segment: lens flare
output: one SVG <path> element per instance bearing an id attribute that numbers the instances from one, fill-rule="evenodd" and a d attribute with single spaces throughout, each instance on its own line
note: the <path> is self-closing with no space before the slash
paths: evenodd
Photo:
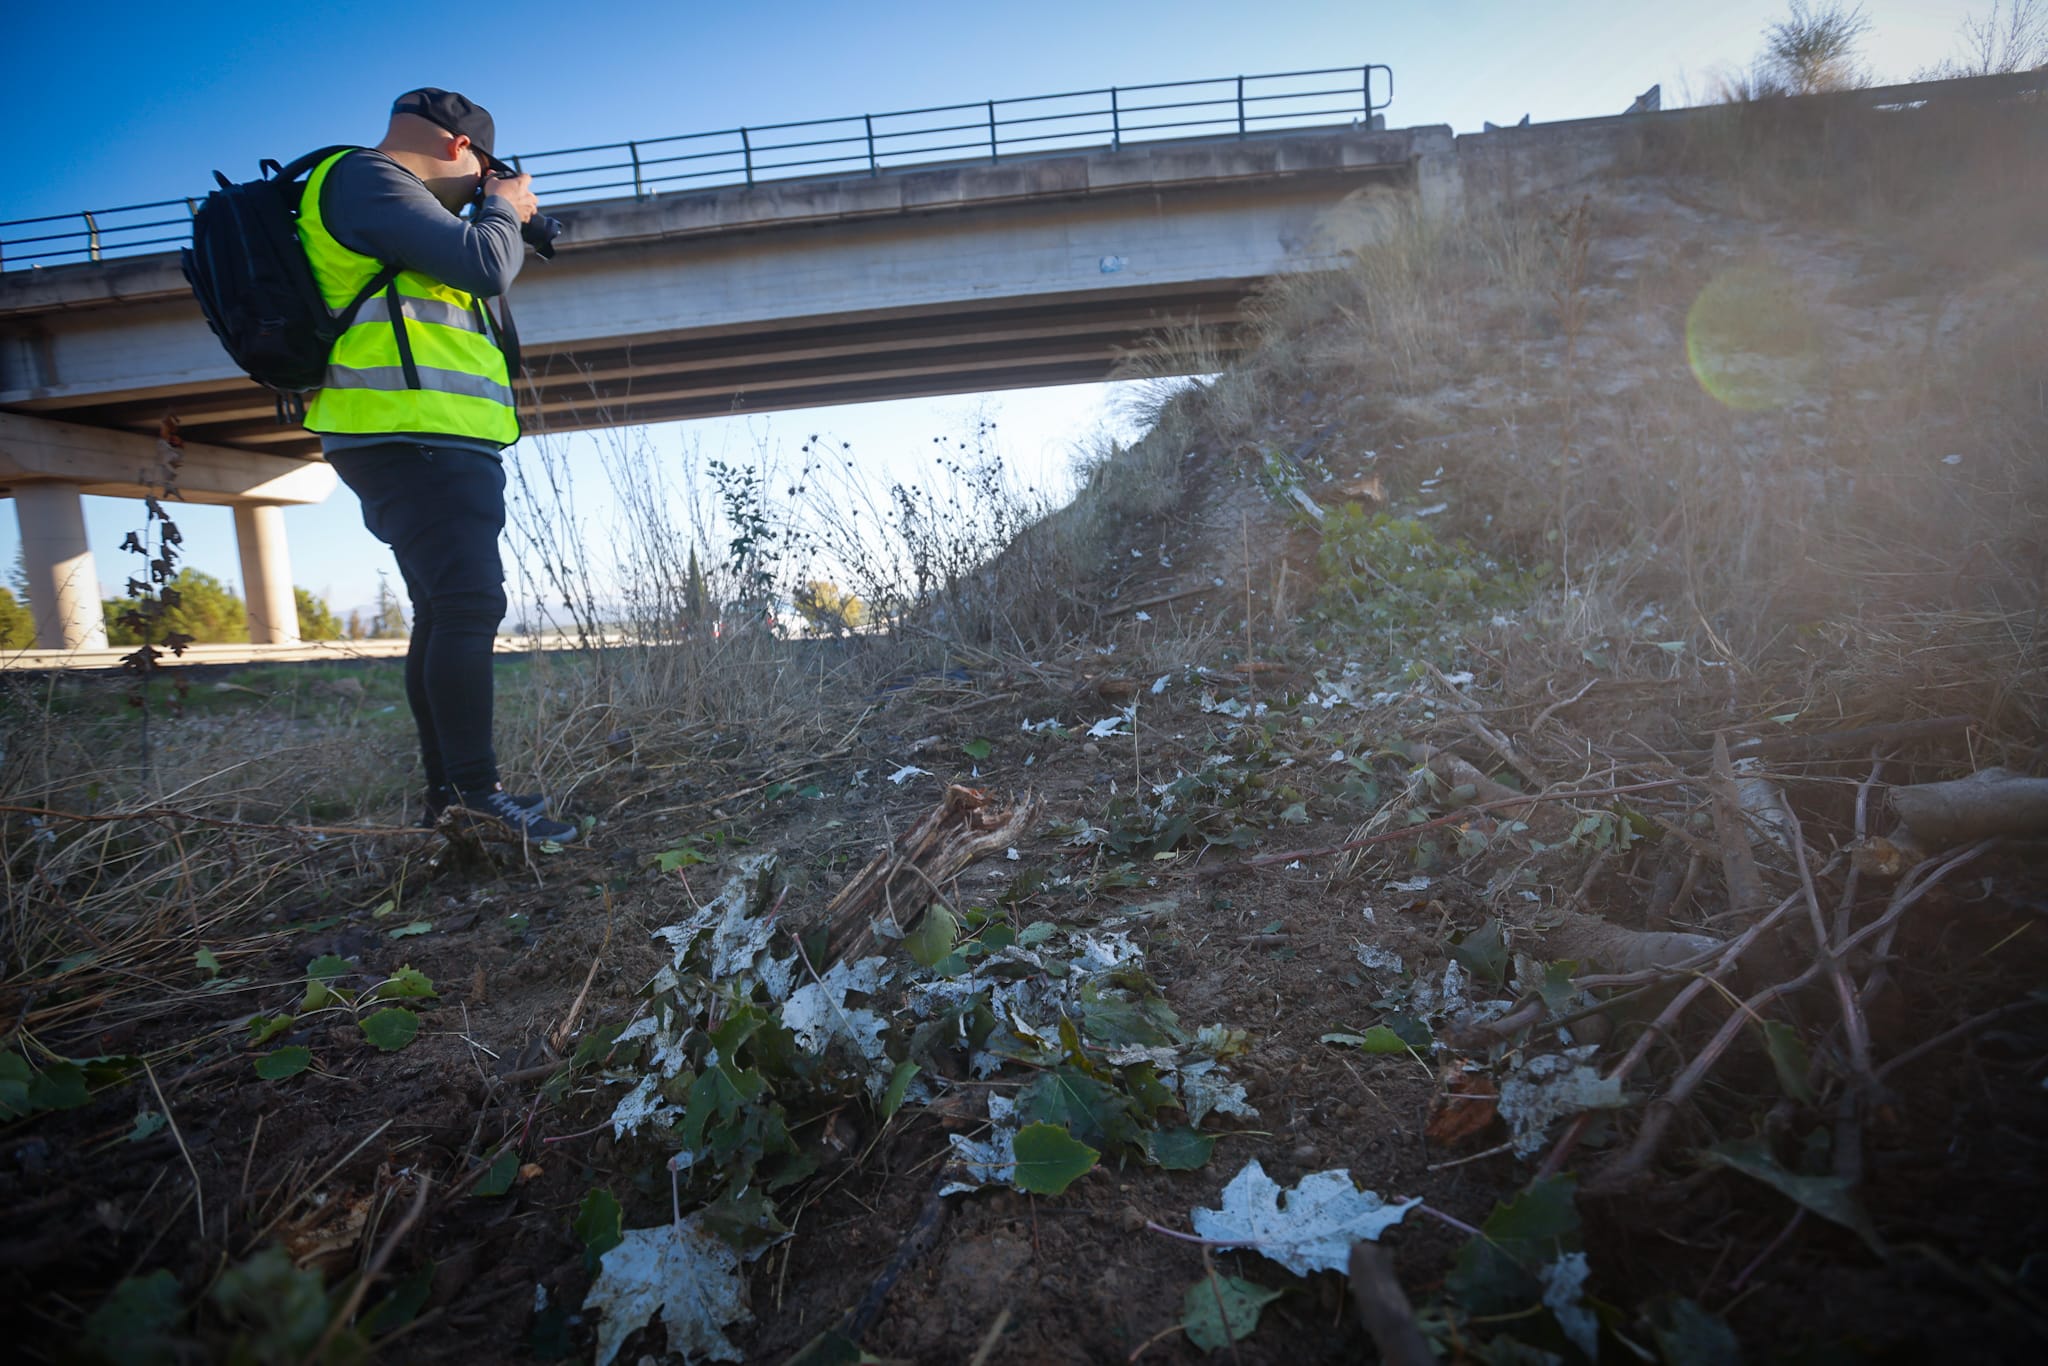
<path id="1" fill-rule="evenodd" d="M 1787 272 L 1773 266 L 1741 266 L 1718 274 L 1701 292 L 1687 313 L 1686 340 L 1688 364 L 1703 390 L 1738 411 L 1760 412 L 1784 407 L 1806 393 L 1817 378 L 1821 359 L 1820 330 L 1806 302 L 1801 284 Z"/>

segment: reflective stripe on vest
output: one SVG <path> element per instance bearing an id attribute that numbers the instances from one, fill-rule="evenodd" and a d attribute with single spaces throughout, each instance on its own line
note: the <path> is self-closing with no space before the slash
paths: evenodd
<path id="1" fill-rule="evenodd" d="M 408 321 L 430 323 L 478 333 L 486 333 L 485 324 L 475 312 L 442 300 L 401 296 L 401 312 Z M 390 299 L 388 294 L 379 294 L 366 300 L 356 316 L 356 323 L 381 322 L 388 325 L 390 320 Z"/>
<path id="2" fill-rule="evenodd" d="M 317 433 L 450 435 L 510 444 L 518 439 L 519 428 L 506 358 L 486 325 L 477 297 L 415 271 L 404 271 L 382 293 L 365 301 L 330 353 L 326 383 L 308 402 L 305 427 Z M 338 313 L 381 271 L 381 263 L 344 246 L 325 228 L 320 199 L 326 177 L 346 151 L 324 161 L 307 178 L 301 202 L 298 234 L 328 308 Z M 419 387 L 408 385 L 408 369 Z"/>
<path id="3" fill-rule="evenodd" d="M 509 387 L 487 378 L 462 372 L 421 365 L 415 365 L 420 390 L 485 399 L 509 406 L 514 402 L 513 392 Z M 403 366 L 356 368 L 329 365 L 325 384 L 330 388 L 399 391 L 408 390 Z"/>

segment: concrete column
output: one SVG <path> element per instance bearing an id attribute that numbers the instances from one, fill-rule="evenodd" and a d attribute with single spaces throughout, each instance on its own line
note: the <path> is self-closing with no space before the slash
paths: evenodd
<path id="1" fill-rule="evenodd" d="M 1413 161 L 1417 189 L 1424 218 L 1434 221 L 1450 220 L 1463 216 L 1465 193 L 1457 140 L 1446 127 L 1414 130 Z"/>
<path id="2" fill-rule="evenodd" d="M 77 486 L 59 483 L 18 484 L 13 491 L 39 649 L 105 649 L 107 640 L 95 566 L 87 541 L 80 494 Z"/>
<path id="3" fill-rule="evenodd" d="M 236 504 L 233 509 L 251 643 L 258 644 L 291 644 L 300 641 L 282 508 L 274 504 Z"/>

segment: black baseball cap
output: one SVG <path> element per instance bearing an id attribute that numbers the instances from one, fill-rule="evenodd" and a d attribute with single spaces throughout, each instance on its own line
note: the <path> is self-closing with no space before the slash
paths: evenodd
<path id="1" fill-rule="evenodd" d="M 426 87 L 407 92 L 394 102 L 391 113 L 408 114 L 423 118 L 452 134 L 467 136 L 490 170 L 502 177 L 519 174 L 515 168 L 497 159 L 492 153 L 495 134 L 494 121 L 490 113 L 461 94 L 433 87 Z"/>

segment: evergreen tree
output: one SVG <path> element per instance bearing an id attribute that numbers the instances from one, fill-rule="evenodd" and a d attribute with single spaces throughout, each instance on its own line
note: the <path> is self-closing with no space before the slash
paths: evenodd
<path id="1" fill-rule="evenodd" d="M 219 578 L 185 567 L 164 585 L 160 593 L 166 609 L 159 619 L 159 638 L 174 632 L 188 637 L 195 643 L 232 643 L 249 641 L 246 609 L 242 601 Z M 103 601 L 103 613 L 110 645 L 137 645 L 141 638 L 132 625 L 122 620 L 133 612 L 136 604 L 124 598 Z"/>
<path id="2" fill-rule="evenodd" d="M 35 645 L 35 632 L 33 615 L 25 601 L 17 599 L 16 594 L 8 588 L 0 588 L 0 648 L 21 650 Z"/>
<path id="3" fill-rule="evenodd" d="M 342 631 L 341 624 L 325 601 L 303 588 L 294 587 L 294 594 L 300 639 L 307 641 L 335 640 L 341 638 Z"/>
<path id="4" fill-rule="evenodd" d="M 380 576 L 379 588 L 375 612 L 369 624 L 368 634 L 373 638 L 384 639 L 405 638 L 410 634 L 400 599 L 391 588 L 387 578 Z"/>

